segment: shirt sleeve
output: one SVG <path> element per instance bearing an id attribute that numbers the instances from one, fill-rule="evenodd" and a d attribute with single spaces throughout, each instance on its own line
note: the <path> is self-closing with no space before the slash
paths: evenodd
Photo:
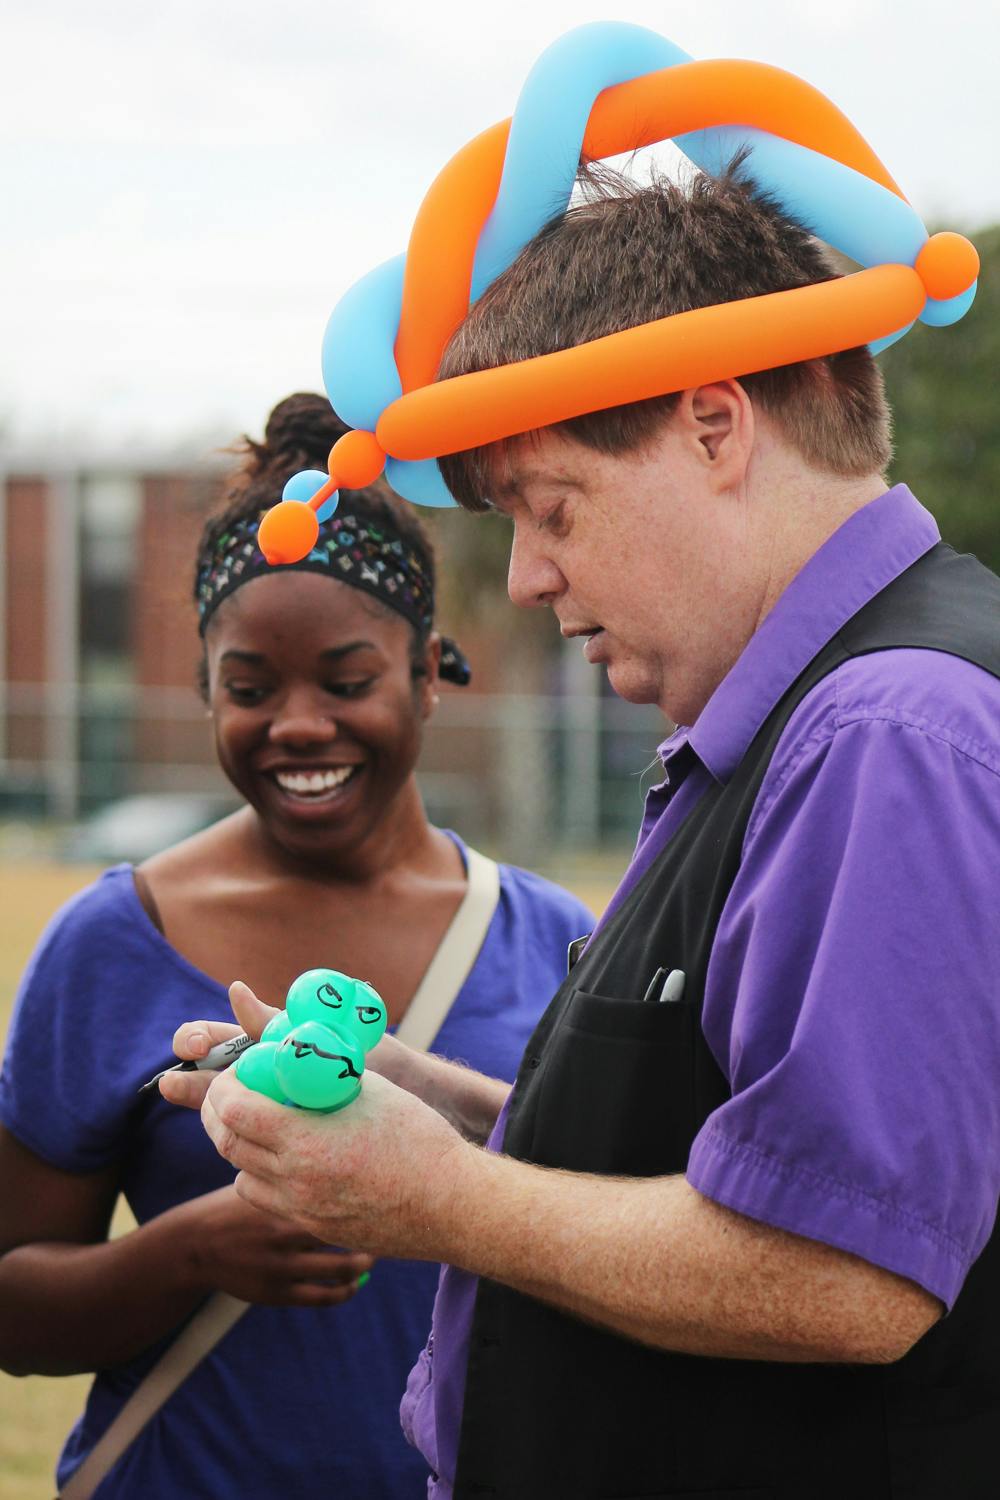
<path id="1" fill-rule="evenodd" d="M 807 740 L 763 789 L 745 840 L 743 860 L 718 929 L 709 970 L 703 1023 L 707 1040 L 730 1082 L 734 1096 L 707 1121 L 692 1147 L 687 1179 L 706 1196 L 754 1218 L 842 1249 L 916 1281 L 950 1307 L 992 1230 L 1000 1188 L 1000 922 L 1000 777 L 995 756 L 929 728 L 887 714 L 836 726 Z"/>
<path id="2" fill-rule="evenodd" d="M 0 1120 L 22 1143 L 52 1165 L 71 1171 L 97 1171 L 119 1157 L 125 1147 L 129 1120 L 122 1080 L 122 1063 L 135 1049 L 129 1034 L 134 1007 L 120 1005 L 124 973 L 121 950 L 122 922 L 116 919 L 111 883 L 104 881 L 79 894 L 55 916 L 32 957 L 19 988 L 0 1073 Z"/>

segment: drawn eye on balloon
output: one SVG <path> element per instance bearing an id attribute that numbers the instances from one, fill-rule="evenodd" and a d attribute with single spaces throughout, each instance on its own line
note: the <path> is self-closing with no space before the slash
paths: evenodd
<path id="1" fill-rule="evenodd" d="M 346 975 L 330 969 L 312 969 L 298 976 L 289 988 L 286 1000 L 286 1010 L 294 1026 L 311 1019 L 323 1020 L 330 1012 L 343 1012 L 345 1004 L 345 994 L 352 994 L 356 982 Z"/>
<path id="2" fill-rule="evenodd" d="M 362 1025 L 368 1026 L 376 1024 L 382 1019 L 384 1012 L 381 1007 L 368 1005 L 358 1005 L 355 1009 L 358 1018 Z"/>
<path id="3" fill-rule="evenodd" d="M 767 64 L 729 59 L 694 60 L 674 43 L 641 26 L 603 21 L 574 28 L 546 49 L 528 75 L 512 117 L 483 131 L 457 153 L 433 182 L 415 218 L 407 252 L 376 267 L 347 291 L 330 316 L 321 349 L 324 381 L 332 406 L 351 428 L 330 451 L 327 474 L 306 470 L 287 481 L 282 501 L 262 519 L 257 542 L 271 564 L 293 563 L 308 555 L 342 488 L 362 488 L 383 473 L 396 492 L 417 505 L 454 506 L 435 460 L 594 411 L 867 345 L 878 354 L 920 321 L 939 328 L 961 319 L 975 297 L 980 258 L 966 237 L 946 231 L 932 236 L 868 143 L 829 99 L 793 74 Z M 671 139 L 696 167 L 715 176 L 745 150 L 740 172 L 813 234 L 857 263 L 861 269 L 831 281 L 678 313 L 555 353 L 437 382 L 442 351 L 470 308 L 545 224 L 568 205 L 581 158 L 595 161 Z"/>

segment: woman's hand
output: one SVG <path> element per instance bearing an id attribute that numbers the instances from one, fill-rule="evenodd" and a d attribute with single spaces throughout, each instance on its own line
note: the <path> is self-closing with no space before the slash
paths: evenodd
<path id="1" fill-rule="evenodd" d="M 258 1040 L 269 1020 L 282 1012 L 261 1001 L 245 983 L 237 981 L 230 986 L 229 999 L 237 1024 L 200 1020 L 183 1023 L 174 1034 L 173 1047 L 176 1056 L 184 1061 L 202 1059 L 212 1047 L 243 1032 Z M 194 1072 L 180 1073 L 168 1072 L 161 1079 L 159 1085 L 160 1093 L 168 1102 L 192 1108 L 200 1108 L 211 1082 L 219 1075 L 214 1069 Z"/>
<path id="2" fill-rule="evenodd" d="M 221 1290 L 248 1302 L 278 1306 L 324 1307 L 340 1305 L 356 1295 L 360 1278 L 374 1265 L 370 1255 L 338 1251 L 276 1216 L 256 1209 L 240 1197 L 232 1185 L 190 1201 L 183 1207 L 189 1218 L 194 1276 L 209 1290 Z"/>

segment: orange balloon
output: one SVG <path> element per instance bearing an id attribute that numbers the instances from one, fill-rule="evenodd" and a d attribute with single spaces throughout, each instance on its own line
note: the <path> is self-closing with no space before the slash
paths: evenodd
<path id="1" fill-rule="evenodd" d="M 434 381 L 444 347 L 468 312 L 473 264 L 480 232 L 494 205 L 500 181 L 511 121 L 507 119 L 476 137 L 461 149 L 437 176 L 420 205 L 411 232 L 405 265 L 400 322 L 394 352 L 403 392 Z"/>
<path id="2" fill-rule="evenodd" d="M 977 278 L 980 270 L 980 258 L 973 244 L 962 235 L 949 231 L 942 231 L 930 237 L 917 255 L 915 267 L 930 297 L 943 300 L 959 295 L 967 290 Z"/>
<path id="3" fill-rule="evenodd" d="M 925 286 L 914 268 L 884 264 L 832 281 L 682 312 L 551 354 L 438 382 L 406 394 L 385 408 L 376 430 L 379 442 L 394 458 L 415 461 L 476 447 L 595 411 L 861 346 L 897 331 L 918 317 L 926 302 Z"/>
<path id="4" fill-rule="evenodd" d="M 296 562 L 308 555 L 318 539 L 319 527 L 315 509 L 305 502 L 285 500 L 281 502 L 265 514 L 258 529 L 258 544 L 267 561 L 272 565 Z"/>
<path id="5" fill-rule="evenodd" d="M 338 486 L 348 489 L 360 489 L 374 482 L 383 472 L 386 455 L 379 445 L 374 434 L 359 429 L 350 431 L 341 436 L 333 446 L 329 454 L 328 467 L 331 478 Z"/>

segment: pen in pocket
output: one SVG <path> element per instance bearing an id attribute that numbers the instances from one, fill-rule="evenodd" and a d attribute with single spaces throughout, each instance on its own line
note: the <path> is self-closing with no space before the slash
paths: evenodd
<path id="1" fill-rule="evenodd" d="M 651 981 L 643 998 L 644 1002 L 667 1003 L 675 1003 L 683 998 L 686 977 L 684 972 L 676 969 L 668 972 L 662 968 L 658 968 Z"/>

